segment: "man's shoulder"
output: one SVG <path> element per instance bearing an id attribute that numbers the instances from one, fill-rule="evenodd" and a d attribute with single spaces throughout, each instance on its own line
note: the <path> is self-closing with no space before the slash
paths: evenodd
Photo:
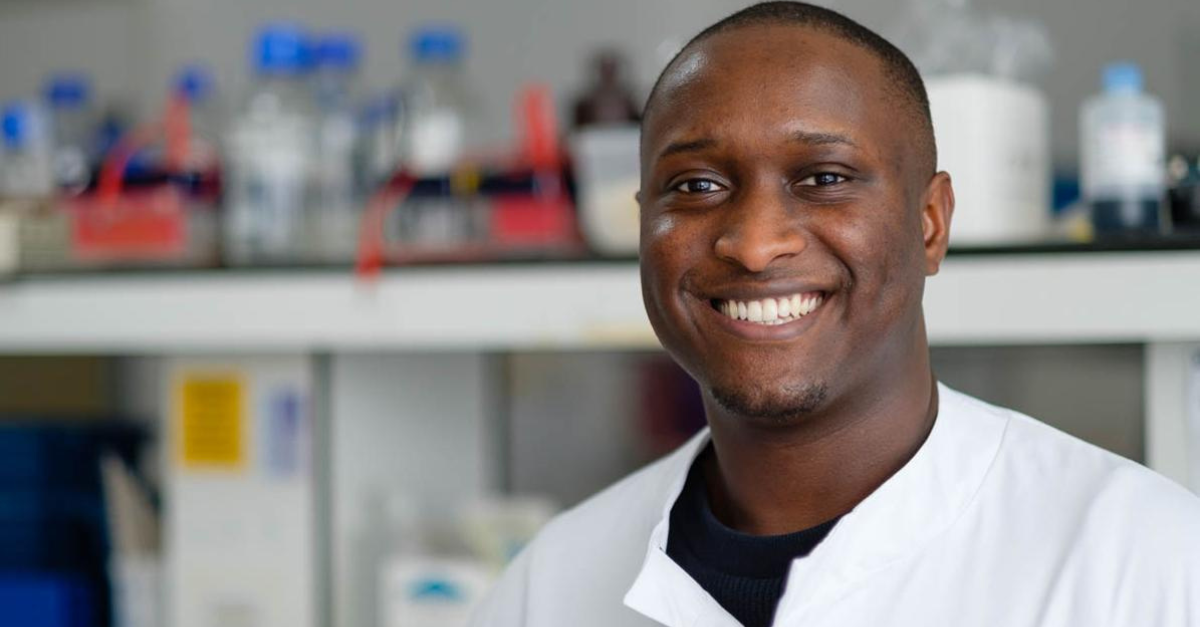
<path id="1" fill-rule="evenodd" d="M 1178 484 L 1146 467 L 1068 434 L 1030 416 L 960 394 L 958 401 L 971 413 L 1007 419 L 1002 442 L 989 482 L 1005 496 L 1004 500 L 1040 519 L 1038 523 L 1053 523 L 1045 518 L 1062 517 L 1065 523 L 1077 524 L 1081 539 L 1091 532 L 1111 540 L 1115 534 L 1126 536 L 1130 542 L 1161 540 L 1191 543 L 1196 554 L 1200 558 L 1200 537 L 1193 532 L 1200 524 L 1200 498 Z"/>

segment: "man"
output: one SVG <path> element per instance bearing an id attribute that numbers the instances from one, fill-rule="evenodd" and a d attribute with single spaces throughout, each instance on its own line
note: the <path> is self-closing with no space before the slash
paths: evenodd
<path id="1" fill-rule="evenodd" d="M 950 177 L 938 171 L 928 105 L 921 78 L 906 57 L 882 38 L 839 14 L 804 3 L 774 2 L 750 7 L 701 33 L 666 67 L 646 106 L 642 128 L 641 261 L 644 302 L 663 347 L 701 384 L 709 428 L 681 449 L 559 517 L 516 559 L 479 612 L 475 624 L 495 626 L 954 625 L 1200 625 L 1200 501 L 1164 478 L 1014 412 L 985 404 L 937 384 L 931 371 L 921 303 L 925 278 L 936 273 L 946 251 L 954 200 Z"/>

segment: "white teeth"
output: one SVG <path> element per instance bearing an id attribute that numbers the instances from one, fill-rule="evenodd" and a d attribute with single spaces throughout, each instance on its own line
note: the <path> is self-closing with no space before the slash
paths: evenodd
<path id="1" fill-rule="evenodd" d="M 823 301 L 822 294 L 814 294 L 803 297 L 799 294 L 788 297 L 746 301 L 721 301 L 718 306 L 719 311 L 731 318 L 767 325 L 777 325 L 791 322 L 812 312 L 820 306 Z"/>
<path id="2" fill-rule="evenodd" d="M 762 320 L 765 322 L 773 322 L 777 320 L 778 316 L 777 301 L 774 299 L 766 299 L 761 301 L 762 315 Z"/>
<path id="3" fill-rule="evenodd" d="M 752 322 L 759 322 L 763 321 L 763 309 L 762 302 L 758 301 L 751 301 L 747 303 L 748 320 Z"/>

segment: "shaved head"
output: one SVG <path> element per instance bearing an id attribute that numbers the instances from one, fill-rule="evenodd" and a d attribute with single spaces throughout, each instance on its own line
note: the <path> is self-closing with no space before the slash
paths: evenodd
<path id="1" fill-rule="evenodd" d="M 843 15 L 831 10 L 802 2 L 774 1 L 752 5 L 712 25 L 691 39 L 667 65 L 652 88 L 644 108 L 643 125 L 653 114 L 657 101 L 666 87 L 673 83 L 685 81 L 698 67 L 697 59 L 691 54 L 697 45 L 715 36 L 755 26 L 795 26 L 834 36 L 869 52 L 880 61 L 887 83 L 884 87 L 908 122 L 922 174 L 933 174 L 936 170 L 936 147 L 927 94 L 920 73 L 906 55 L 880 35 Z M 753 39 L 747 39 L 746 46 L 756 45 Z"/>

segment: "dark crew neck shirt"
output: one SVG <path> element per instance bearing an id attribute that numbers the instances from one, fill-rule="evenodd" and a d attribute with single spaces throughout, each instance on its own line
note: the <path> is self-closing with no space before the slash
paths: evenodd
<path id="1" fill-rule="evenodd" d="M 794 559 L 808 555 L 827 535 L 836 524 L 837 518 L 808 529 L 781 535 L 757 536 L 739 532 L 726 526 L 715 517 L 709 504 L 702 466 L 705 457 L 712 454 L 711 444 L 693 462 L 684 486 L 670 513 L 667 554 L 726 610 L 746 627 L 770 627 L 777 604 L 783 593 L 791 563 Z"/>

